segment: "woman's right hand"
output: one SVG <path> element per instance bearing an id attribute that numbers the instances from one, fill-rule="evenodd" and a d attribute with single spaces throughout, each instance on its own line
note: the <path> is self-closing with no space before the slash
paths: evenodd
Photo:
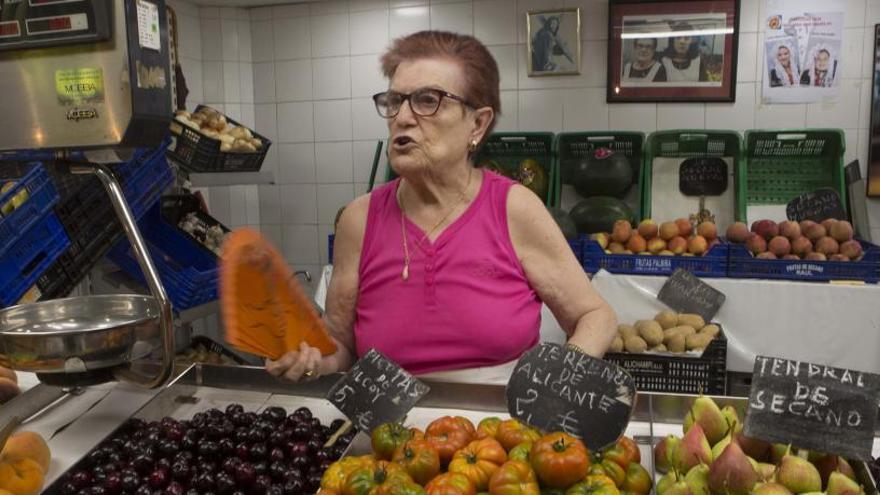
<path id="1" fill-rule="evenodd" d="M 290 351 L 283 355 L 277 360 L 266 359 L 266 371 L 274 376 L 293 382 L 308 380 L 313 380 L 321 376 L 339 371 L 338 360 L 333 356 L 322 356 L 320 350 L 301 341 L 298 351 Z"/>

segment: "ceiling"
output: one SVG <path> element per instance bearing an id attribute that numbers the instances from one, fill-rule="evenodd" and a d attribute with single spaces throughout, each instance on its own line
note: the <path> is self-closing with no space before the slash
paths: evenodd
<path id="1" fill-rule="evenodd" d="M 189 0 L 194 4 L 202 6 L 236 7 L 257 7 L 271 5 L 287 4 L 306 3 L 321 3 L 328 0 Z"/>

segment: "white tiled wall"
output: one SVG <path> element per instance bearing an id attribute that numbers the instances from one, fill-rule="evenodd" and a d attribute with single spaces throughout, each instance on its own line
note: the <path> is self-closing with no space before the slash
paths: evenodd
<path id="1" fill-rule="evenodd" d="M 607 0 L 352 0 L 247 9 L 187 8 L 182 17 L 193 31 L 182 36 L 184 61 L 188 81 L 201 80 L 202 87 L 193 89 L 190 101 L 225 105 L 227 112 L 240 110 L 242 119 L 275 142 L 264 166 L 276 172 L 277 184 L 242 191 L 219 188 L 210 190 L 211 206 L 223 220 L 248 222 L 259 218 L 261 230 L 276 241 L 292 265 L 315 272 L 326 259 L 326 237 L 339 206 L 366 191 L 376 142 L 387 135 L 385 124 L 376 114 L 369 96 L 388 86 L 379 69 L 379 57 L 391 39 L 425 28 L 447 29 L 474 35 L 487 44 L 500 65 L 502 112 L 497 130 L 545 131 L 624 130 L 650 131 L 673 128 L 713 128 L 743 130 L 754 128 L 832 126 L 847 130 L 847 159 L 859 158 L 863 166 L 867 163 L 868 109 L 870 98 L 873 25 L 880 21 L 880 0 L 830 0 L 845 13 L 843 84 L 840 100 L 832 104 L 764 105 L 761 100 L 763 33 L 759 31 L 764 8 L 762 0 L 741 0 L 736 102 L 727 104 L 606 104 Z M 578 76 L 531 78 L 526 74 L 525 13 L 530 10 L 574 6 L 581 7 L 583 59 L 601 70 L 585 70 Z M 880 240 L 880 204 L 870 204 L 875 240 Z M 384 167 L 376 175 L 381 181 Z"/>

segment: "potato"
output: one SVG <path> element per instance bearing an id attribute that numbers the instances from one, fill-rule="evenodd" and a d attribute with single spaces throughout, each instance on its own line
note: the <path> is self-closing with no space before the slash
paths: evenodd
<path id="1" fill-rule="evenodd" d="M 624 340 L 628 337 L 637 336 L 638 333 L 634 326 L 626 324 L 618 324 L 618 331 L 620 335 Z"/>
<path id="2" fill-rule="evenodd" d="M 658 352 L 666 352 L 668 351 L 667 347 L 663 344 L 659 344 L 655 346 L 650 348 L 651 351 Z"/>
<path id="3" fill-rule="evenodd" d="M 254 137 L 250 139 L 250 143 L 254 146 L 256 150 L 260 150 L 263 146 L 263 142 L 258 138 Z"/>
<path id="4" fill-rule="evenodd" d="M 667 347 L 670 352 L 680 353 L 685 351 L 686 347 L 686 337 L 680 332 L 676 332 L 666 343 Z"/>
<path id="5" fill-rule="evenodd" d="M 673 328 L 677 328 L 679 332 L 686 337 L 693 335 L 698 332 L 694 329 L 694 328 L 688 325 L 679 325 Z"/>
<path id="6" fill-rule="evenodd" d="M 635 327 L 638 331 L 640 336 L 644 339 L 649 346 L 655 346 L 663 342 L 663 331 L 659 323 L 653 320 L 641 320 L 636 323 Z"/>
<path id="7" fill-rule="evenodd" d="M 668 347 L 668 342 L 673 336 L 681 334 L 681 329 L 677 327 L 672 327 L 663 331 L 664 337 L 663 341 Z"/>
<path id="8" fill-rule="evenodd" d="M 642 353 L 647 350 L 647 343 L 640 337 L 634 336 L 624 338 L 624 347 L 627 352 L 634 353 Z"/>
<path id="9" fill-rule="evenodd" d="M 654 319 L 659 323 L 664 330 L 671 328 L 677 325 L 677 314 L 673 312 L 669 311 L 664 311 L 657 314 Z"/>
<path id="10" fill-rule="evenodd" d="M 223 130 L 222 129 L 221 133 L 228 134 L 232 135 L 232 131 L 236 128 L 235 126 L 227 123 Z"/>
<path id="11" fill-rule="evenodd" d="M 678 325 L 687 325 L 692 327 L 697 330 L 701 329 L 705 326 L 705 322 L 703 318 L 699 315 L 695 314 L 679 314 L 677 322 Z"/>
<path id="12" fill-rule="evenodd" d="M 220 151 L 223 152 L 231 152 L 232 150 L 232 146 L 230 143 L 222 142 L 221 141 Z"/>
<path id="13" fill-rule="evenodd" d="M 615 336 L 609 348 L 608 352 L 617 353 L 621 352 L 623 349 L 623 339 L 619 336 Z"/>
<path id="14" fill-rule="evenodd" d="M 231 130 L 230 134 L 234 136 L 236 139 L 240 139 L 248 141 L 253 138 L 251 131 L 245 127 L 241 126 L 238 126 Z"/>
<path id="15" fill-rule="evenodd" d="M 247 152 L 252 153 L 256 152 L 258 150 L 248 141 L 244 141 L 243 143 L 243 147 L 244 147 L 243 151 Z"/>
<path id="16" fill-rule="evenodd" d="M 686 338 L 686 346 L 688 350 L 695 350 L 697 351 L 705 349 L 714 337 L 710 335 L 706 334 L 695 334 Z"/>
<path id="17" fill-rule="evenodd" d="M 218 139 L 222 141 L 221 136 L 219 133 L 212 129 L 208 128 L 204 129 L 202 129 L 202 133 L 206 136 L 214 139 Z"/>
<path id="18" fill-rule="evenodd" d="M 703 334 L 711 335 L 714 337 L 718 335 L 720 331 L 720 326 L 713 324 L 709 324 L 702 328 L 698 333 Z"/>
<path id="19" fill-rule="evenodd" d="M 179 117 L 181 116 L 186 118 L 189 119 L 193 116 L 192 115 L 191 113 L 185 110 L 177 110 L 175 113 L 175 117 Z"/>

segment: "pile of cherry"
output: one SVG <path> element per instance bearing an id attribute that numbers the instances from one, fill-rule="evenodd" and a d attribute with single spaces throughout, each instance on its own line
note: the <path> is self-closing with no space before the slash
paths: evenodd
<path id="1" fill-rule="evenodd" d="M 232 404 L 223 411 L 213 409 L 195 414 L 191 420 L 180 421 L 167 417 L 154 423 L 132 418 L 110 438 L 94 449 L 57 484 L 61 494 L 94 494 L 181 495 L 213 493 L 218 494 L 294 494 L 315 493 L 320 485 L 321 477 L 326 468 L 341 456 L 355 434 L 354 429 L 340 436 L 332 446 L 325 447 L 325 442 L 344 424 L 341 419 L 324 426 L 305 406 L 288 415 L 282 407 L 268 407 L 259 414 L 245 411 L 242 405 Z"/>

